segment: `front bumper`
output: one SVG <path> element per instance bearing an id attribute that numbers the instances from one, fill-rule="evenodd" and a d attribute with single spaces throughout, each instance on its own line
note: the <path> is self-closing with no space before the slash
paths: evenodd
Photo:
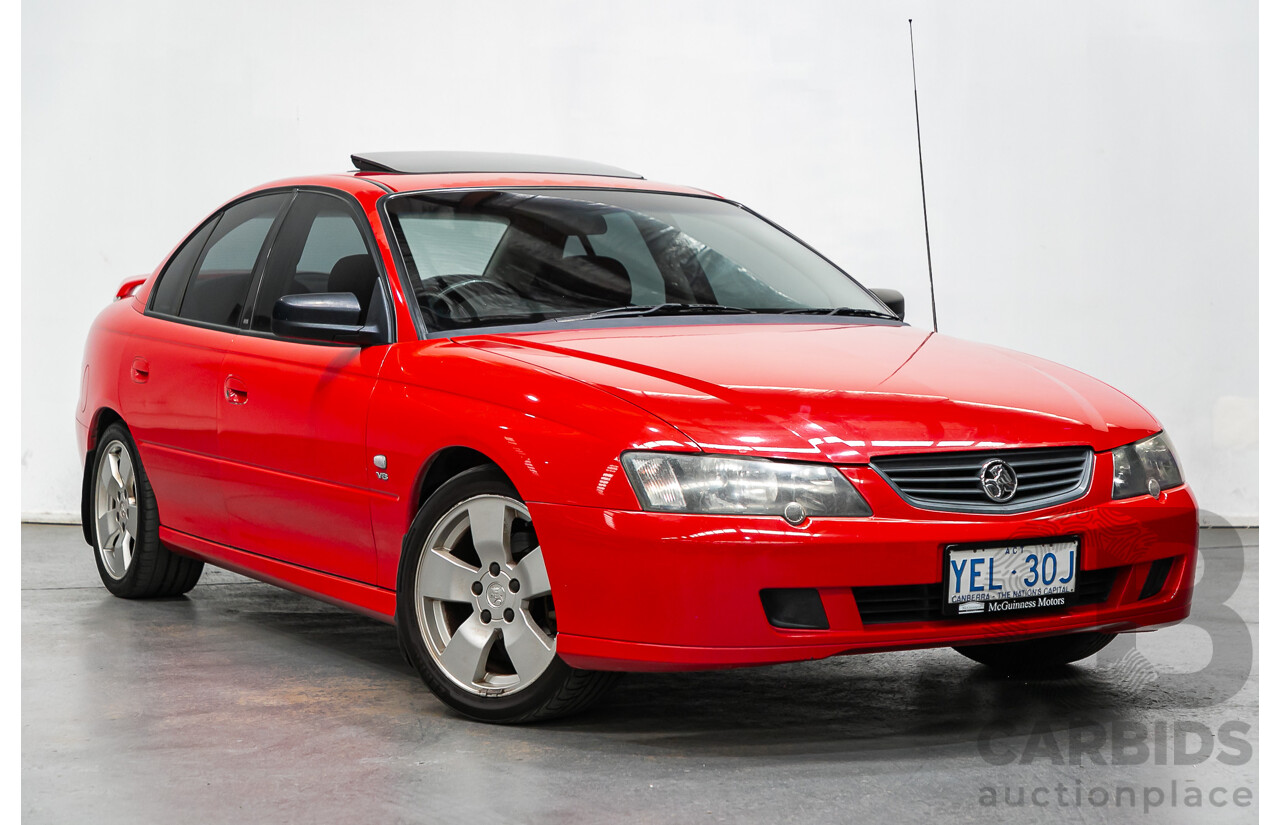
<path id="1" fill-rule="evenodd" d="M 940 513 L 915 509 L 890 492 L 865 467 L 844 470 L 866 496 L 876 515 L 867 519 L 815 519 L 795 528 L 780 518 L 677 515 L 529 503 L 555 593 L 558 654 L 573 666 L 594 669 L 647 671 L 722 668 L 814 659 L 840 654 L 992 642 L 1094 630 L 1112 632 L 1152 629 L 1180 621 L 1189 614 L 1198 534 L 1196 502 L 1187 486 L 1124 501 L 1109 500 L 1109 485 L 1097 484 L 1084 498 L 1048 510 L 1011 516 Z M 940 617 L 924 604 L 891 620 L 870 614 L 872 588 L 898 588 L 921 593 L 941 590 L 944 548 L 954 543 L 1023 542 L 1062 536 L 1079 536 L 1082 572 L 1091 571 L 1100 588 L 1095 602 L 1053 612 L 997 617 Z M 830 628 L 819 630 L 783 629 L 769 623 L 759 593 L 772 588 L 817 588 Z M 1143 592 L 1154 561 L 1169 571 L 1155 594 Z"/>

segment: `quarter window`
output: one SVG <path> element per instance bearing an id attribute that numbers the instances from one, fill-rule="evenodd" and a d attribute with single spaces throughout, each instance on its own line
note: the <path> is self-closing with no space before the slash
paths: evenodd
<path id="1" fill-rule="evenodd" d="M 155 290 L 151 308 L 153 312 L 166 315 L 176 315 L 182 300 L 183 294 L 195 264 L 217 222 L 216 218 L 210 220 L 191 236 L 171 258 L 160 276 Z"/>

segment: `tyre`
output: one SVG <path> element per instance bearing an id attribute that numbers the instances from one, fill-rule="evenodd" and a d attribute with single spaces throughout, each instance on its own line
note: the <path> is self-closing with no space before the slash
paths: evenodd
<path id="1" fill-rule="evenodd" d="M 111 593 L 122 598 L 172 597 L 186 593 L 196 584 L 203 570 L 203 562 L 175 554 L 161 545 L 158 535 L 159 522 L 156 502 L 135 445 L 127 429 L 119 422 L 106 428 L 98 440 L 98 448 L 88 457 L 95 467 L 91 486 L 87 493 L 91 498 L 89 511 L 94 519 L 92 530 L 97 568 L 104 584 Z"/>
<path id="2" fill-rule="evenodd" d="M 396 619 L 402 648 L 429 688 L 448 706 L 473 719 L 495 723 L 516 723 L 545 720 L 580 712 L 598 700 L 618 675 L 573 669 L 556 655 L 556 618 L 550 582 L 529 513 L 510 481 L 494 467 L 480 467 L 461 473 L 440 487 L 424 504 L 409 531 L 399 569 Z"/>
<path id="3" fill-rule="evenodd" d="M 958 646 L 953 649 L 966 657 L 1000 671 L 1011 673 L 1030 673 L 1058 668 L 1091 656 L 1101 650 L 1114 639 L 1116 634 L 1086 632 L 1015 642 Z"/>

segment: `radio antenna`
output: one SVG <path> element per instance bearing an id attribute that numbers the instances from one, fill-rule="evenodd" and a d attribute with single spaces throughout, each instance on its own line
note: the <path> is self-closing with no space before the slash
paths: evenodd
<path id="1" fill-rule="evenodd" d="M 911 54 L 917 142 L 925 236 L 933 326 L 934 333 L 938 331 L 936 304 L 927 213 L 927 205 L 923 164 L 919 109 L 914 46 L 912 19 L 908 19 L 909 35 L 911 46 Z"/>

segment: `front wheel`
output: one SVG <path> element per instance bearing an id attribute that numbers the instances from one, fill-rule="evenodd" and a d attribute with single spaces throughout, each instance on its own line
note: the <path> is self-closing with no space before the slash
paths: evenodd
<path id="1" fill-rule="evenodd" d="M 1061 667 L 1088 657 L 1100 651 L 1115 638 L 1115 634 L 1095 632 L 1087 632 L 1014 642 L 971 645 L 954 647 L 956 651 L 973 660 L 997 670 L 1009 673 L 1032 673 Z"/>
<path id="2" fill-rule="evenodd" d="M 472 718 L 486 722 L 513 723 L 543 720 L 579 712 L 595 702 L 615 680 L 617 675 L 573 669 L 556 655 L 556 617 L 550 581 L 530 515 L 510 481 L 493 467 L 482 467 L 463 472 L 440 487 L 422 507 L 409 532 L 399 570 L 397 622 L 402 648 L 429 688 L 446 704 Z"/>

